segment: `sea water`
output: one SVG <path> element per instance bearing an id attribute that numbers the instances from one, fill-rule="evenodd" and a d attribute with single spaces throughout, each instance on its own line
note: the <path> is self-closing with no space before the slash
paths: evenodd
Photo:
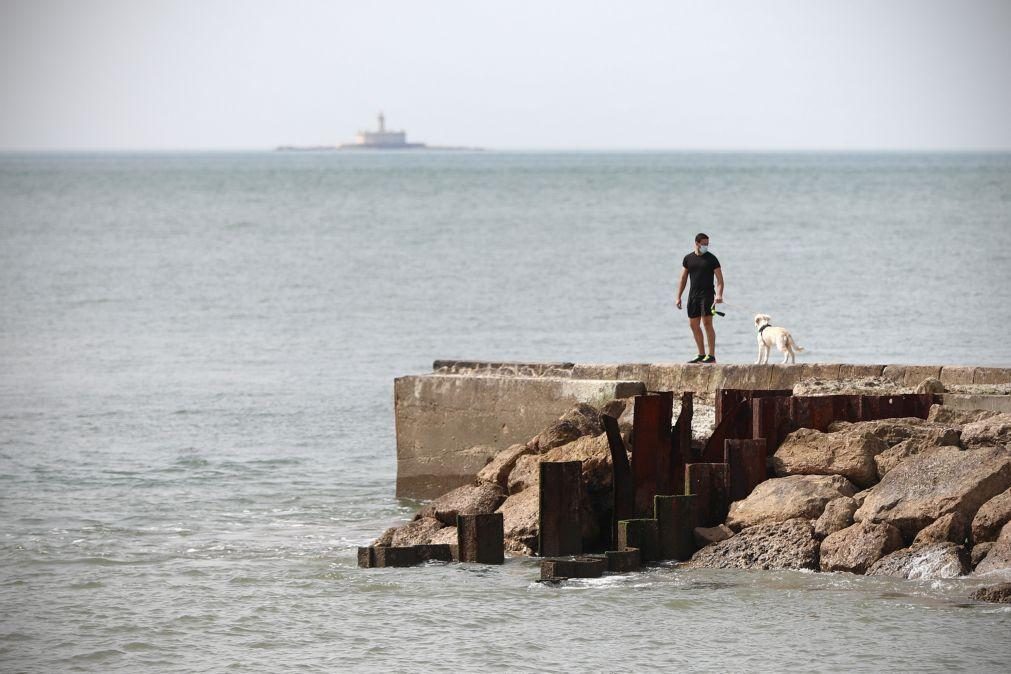
<path id="1" fill-rule="evenodd" d="M 14 671 L 668 670 L 685 667 L 715 670 L 1006 670 L 1011 663 L 1011 609 L 965 600 L 981 580 L 910 581 L 798 572 L 685 571 L 675 566 L 554 587 L 537 584 L 537 561 L 510 558 L 502 567 L 434 564 L 423 568 L 358 570 L 354 549 L 412 516 L 419 504 L 394 497 L 393 377 L 427 371 L 435 358 L 609 362 L 682 361 L 695 355 L 685 316 L 674 308 L 674 285 L 697 232 L 707 232 L 726 276 L 726 316 L 716 318 L 720 362 L 752 362 L 757 354 L 751 314 L 766 312 L 808 349 L 798 362 L 1011 365 L 1011 155 L 928 154 L 392 153 L 0 154 L 0 669 Z"/>

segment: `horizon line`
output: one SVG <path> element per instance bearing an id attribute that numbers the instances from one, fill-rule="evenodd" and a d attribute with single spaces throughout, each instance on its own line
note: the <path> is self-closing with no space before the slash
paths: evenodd
<path id="1" fill-rule="evenodd" d="M 994 148 L 965 148 L 943 147 L 930 148 L 834 147 L 812 148 L 659 148 L 625 147 L 493 147 L 471 146 L 463 147 L 441 146 L 431 146 L 426 148 L 399 149 L 395 148 L 379 148 L 353 152 L 355 156 L 383 153 L 407 154 L 432 152 L 455 153 L 481 152 L 488 153 L 661 153 L 684 154 L 1006 154 L 1011 153 L 1011 146 Z M 338 150 L 336 146 L 280 145 L 271 147 L 256 146 L 214 147 L 173 147 L 169 148 L 147 147 L 114 148 L 102 147 L 38 147 L 32 148 L 0 147 L 0 154 L 62 154 L 194 153 L 270 153 L 289 154 L 347 152 Z"/>

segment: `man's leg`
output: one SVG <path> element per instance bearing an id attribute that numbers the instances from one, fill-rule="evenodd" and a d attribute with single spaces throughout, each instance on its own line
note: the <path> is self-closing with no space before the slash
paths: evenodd
<path id="1" fill-rule="evenodd" d="M 710 313 L 701 317 L 702 326 L 704 327 L 706 336 L 709 346 L 709 350 L 704 352 L 700 350 L 700 353 L 705 353 L 709 355 L 715 356 L 716 346 L 716 338 L 713 323 L 713 317 Z M 699 343 L 700 349 L 702 348 L 701 330 L 695 340 Z"/>
<path id="2" fill-rule="evenodd" d="M 703 355 L 706 353 L 704 349 L 703 336 L 702 330 L 700 326 L 701 317 L 696 317 L 694 318 L 690 318 L 690 325 L 695 342 L 696 342 L 699 355 Z"/>

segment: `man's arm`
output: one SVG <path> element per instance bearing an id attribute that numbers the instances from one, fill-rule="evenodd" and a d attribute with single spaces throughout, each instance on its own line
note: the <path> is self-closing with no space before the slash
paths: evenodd
<path id="1" fill-rule="evenodd" d="M 686 286 L 688 276 L 688 272 L 687 268 L 682 268 L 677 291 L 675 304 L 679 311 L 682 307 L 682 295 Z"/>
<path id="2" fill-rule="evenodd" d="M 716 279 L 716 292 L 715 303 L 722 303 L 723 301 L 724 281 L 721 268 L 718 267 L 714 270 Z"/>

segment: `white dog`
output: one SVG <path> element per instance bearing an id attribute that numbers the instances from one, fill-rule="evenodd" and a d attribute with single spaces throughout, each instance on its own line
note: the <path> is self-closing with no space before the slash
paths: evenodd
<path id="1" fill-rule="evenodd" d="M 784 355 L 783 364 L 790 363 L 795 363 L 795 350 L 802 353 L 805 349 L 797 345 L 789 331 L 784 328 L 771 326 L 771 316 L 763 314 L 757 314 L 754 318 L 757 330 L 757 338 L 759 349 L 757 364 L 767 364 L 771 348 L 775 345 Z"/>

